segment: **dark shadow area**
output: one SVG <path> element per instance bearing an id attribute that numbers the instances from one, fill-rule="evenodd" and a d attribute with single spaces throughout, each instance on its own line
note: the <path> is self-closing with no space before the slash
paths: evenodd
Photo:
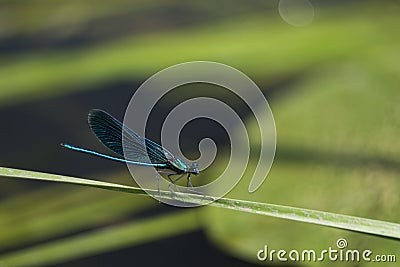
<path id="1" fill-rule="evenodd" d="M 107 253 L 78 260 L 56 266 L 63 267 L 76 266 L 99 266 L 98 263 L 101 262 L 103 266 L 111 266 L 118 262 L 118 266 L 165 266 L 184 267 L 191 266 L 195 267 L 200 266 L 233 266 L 237 267 L 258 266 L 262 265 L 246 262 L 228 255 L 210 244 L 205 234 L 201 231 L 197 231 L 178 236 L 164 239 L 151 243 L 124 249 L 111 253 Z M 282 267 L 287 266 L 297 266 L 295 265 L 278 265 Z M 262 266 L 279 266 L 277 265 L 267 265 L 263 264 Z M 256 260 L 256 251 L 255 254 L 254 260 Z M 122 262 L 121 259 L 127 259 Z"/>
<path id="2" fill-rule="evenodd" d="M 104 171 L 122 171 L 126 169 L 125 165 L 120 163 L 70 151 L 60 146 L 60 143 L 68 143 L 109 153 L 91 132 L 87 124 L 87 115 L 89 110 L 95 108 L 103 109 L 118 119 L 122 120 L 128 103 L 136 90 L 140 85 L 142 81 L 120 81 L 107 84 L 95 90 L 88 90 L 60 97 L 55 97 L 28 103 L 0 108 L 0 120 L 4 126 L 0 132 L 1 148 L 0 161 L 3 166 L 55 173 L 63 173 L 67 175 L 86 177 L 95 172 L 100 173 Z M 148 124 L 148 137 L 159 143 L 161 126 L 167 114 L 174 106 L 191 97 L 202 96 L 214 97 L 213 87 L 211 91 L 204 90 L 192 93 L 188 96 L 185 92 L 178 89 L 172 94 L 167 95 L 165 99 L 157 105 L 151 115 Z M 184 127 L 185 135 L 181 136 L 181 142 L 186 152 L 196 154 L 198 140 L 211 132 L 207 128 L 196 125 L 196 127 Z M 222 89 L 216 97 L 228 104 L 243 118 L 254 116 L 249 108 L 236 96 L 232 94 L 226 97 L 227 90 Z M 301 74 L 272 84 L 261 86 L 268 100 L 273 101 L 274 96 L 280 96 L 288 85 L 301 79 Z M 210 137 L 216 138 L 222 147 L 228 144 L 223 131 L 218 131 Z"/>

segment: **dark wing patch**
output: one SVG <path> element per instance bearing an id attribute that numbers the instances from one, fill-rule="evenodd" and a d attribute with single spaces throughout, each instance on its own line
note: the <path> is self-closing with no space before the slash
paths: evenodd
<path id="1" fill-rule="evenodd" d="M 162 164 L 167 164 L 170 162 L 165 155 L 164 150 L 160 145 L 146 138 L 140 136 L 109 114 L 101 110 L 96 109 L 89 111 L 88 120 L 89 126 L 100 142 L 112 151 L 130 161 L 137 161 L 145 163 Z M 122 142 L 124 142 L 125 152 L 125 156 Z M 150 162 L 148 162 L 150 158 Z"/>

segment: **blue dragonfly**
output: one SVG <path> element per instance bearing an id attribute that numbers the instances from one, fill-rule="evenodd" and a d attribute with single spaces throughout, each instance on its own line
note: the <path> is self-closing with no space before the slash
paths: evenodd
<path id="1" fill-rule="evenodd" d="M 166 174 L 171 183 L 168 188 L 171 190 L 171 185 L 175 185 L 176 189 L 176 183 L 187 175 L 187 187 L 193 187 L 190 178 L 191 175 L 198 175 L 200 171 L 196 162 L 190 166 L 181 159 L 175 156 L 165 148 L 158 144 L 146 138 L 141 136 L 106 112 L 98 109 L 92 109 L 88 115 L 88 123 L 92 131 L 102 144 L 122 158 L 108 155 L 91 150 L 63 143 L 61 145 L 66 148 L 76 151 L 89 154 L 116 161 L 137 165 L 154 167 L 159 174 Z"/>

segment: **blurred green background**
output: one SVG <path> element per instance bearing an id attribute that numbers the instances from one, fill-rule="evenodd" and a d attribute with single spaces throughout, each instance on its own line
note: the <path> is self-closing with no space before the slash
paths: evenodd
<path id="1" fill-rule="evenodd" d="M 0 1 L 0 165 L 4 166 L 77 176 L 134 185 L 125 165 L 64 150 L 58 144 L 65 141 L 105 152 L 86 126 L 86 114 L 92 108 L 101 108 L 121 119 L 129 101 L 138 86 L 155 72 L 174 64 L 195 60 L 217 61 L 239 69 L 255 81 L 268 99 L 275 117 L 277 132 L 277 151 L 275 161 L 267 180 L 253 195 L 247 192 L 250 176 L 245 176 L 228 197 L 321 210 L 395 222 L 399 222 L 400 124 L 400 34 L 400 2 L 393 1 L 299 1 L 309 5 L 279 8 L 279 1 L 179 1 L 175 0 L 157 1 L 32 0 L 28 1 Z M 375 254 L 400 254 L 400 247 L 397 241 L 317 226 L 207 207 L 188 209 L 169 207 L 147 197 L 66 185 L 1 179 L 0 194 L 0 267 L 3 260 L 12 266 L 107 266 L 114 264 L 121 266 L 204 266 L 258 266 L 256 253 L 266 245 L 274 249 L 310 249 L 321 250 L 334 247 L 338 238 L 346 238 L 351 249 L 371 249 Z M 257 125 L 240 102 L 218 91 L 217 96 L 230 101 L 247 123 L 248 129 L 257 137 Z M 181 91 L 170 96 L 160 104 L 160 112 L 169 110 L 185 97 Z M 157 139 L 164 114 L 154 118 L 153 138 Z M 215 124 L 205 134 L 219 138 L 224 136 Z M 189 143 L 197 129 L 188 129 L 181 137 Z M 291 265 L 344 265 L 344 263 L 295 263 Z M 223 157 L 213 165 L 216 174 L 225 164 Z M 197 153 L 195 145 L 186 145 L 188 153 Z M 252 147 L 256 152 L 260 140 L 254 137 Z M 190 95 L 195 96 L 209 91 L 191 90 Z M 222 151 L 230 144 L 221 140 Z M 309 23 L 301 27 L 294 26 L 300 21 Z M 350 266 L 374 265 L 361 262 Z M 279 265 L 279 261 L 264 264 Z M 384 266 L 397 266 L 394 262 Z"/>

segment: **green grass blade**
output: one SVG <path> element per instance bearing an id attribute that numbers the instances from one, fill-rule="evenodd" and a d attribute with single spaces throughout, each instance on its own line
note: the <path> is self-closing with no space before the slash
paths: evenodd
<path id="1" fill-rule="evenodd" d="M 252 213 L 279 218 L 302 222 L 309 223 L 341 229 L 370 234 L 385 237 L 396 239 L 400 239 L 400 224 L 383 221 L 364 218 L 321 211 L 272 204 L 255 202 L 240 200 L 222 198 L 209 205 L 244 212 Z"/>
<path id="2" fill-rule="evenodd" d="M 0 229 L 7 229 L 7 231 L 2 231 L 0 235 L 0 248 L 9 250 L 20 245 L 27 245 L 63 235 L 72 234 L 79 231 L 96 228 L 96 227 L 120 220 L 126 217 L 158 204 L 154 199 L 141 197 L 133 194 L 116 194 L 112 191 L 98 190 L 94 188 L 90 189 L 84 187 L 68 186 L 61 184 L 52 183 L 51 186 L 34 190 L 25 191 L 21 194 L 13 195 L 1 201 L 0 210 Z M 107 179 L 107 182 L 115 182 L 120 181 L 122 176 L 119 174 L 109 173 L 111 179 Z M 107 178 L 107 173 L 102 175 Z"/>
<path id="3" fill-rule="evenodd" d="M 72 186 L 67 188 L 61 184 L 52 184 L 52 186 L 47 187 L 36 190 L 30 190 L 21 194 L 11 196 L 1 201 L 0 210 L 0 227 L 11 223 L 14 225 L 20 221 L 25 221 L 35 217 L 42 217 L 46 215 L 66 208 L 82 206 L 82 203 L 99 202 L 115 198 L 116 195 L 111 192 L 107 194 L 99 194 L 100 191 L 96 190 L 88 190 L 84 187 L 80 187 Z M 102 174 L 106 177 L 112 177 L 106 181 L 113 183 L 120 180 L 121 175 L 115 175 L 113 172 L 108 174 Z M 151 200 L 145 200 L 145 202 L 151 202 Z"/>
<path id="4" fill-rule="evenodd" d="M 108 223 L 126 217 L 126 214 L 135 212 L 136 213 L 154 204 L 155 201 L 134 201 L 133 195 L 123 194 L 114 194 L 114 198 L 105 196 L 104 199 L 95 199 L 91 202 L 85 202 L 84 205 L 76 205 L 66 208 L 62 208 L 57 211 L 53 211 L 49 213 L 43 214 L 38 213 L 37 216 L 31 216 L 23 217 L 19 220 L 13 220 L 9 222 L 4 222 L 1 227 L 8 230 L 2 232 L 0 236 L 0 248 L 7 249 L 23 244 L 27 244 L 49 238 L 72 233 L 84 229 L 91 229 L 103 224 Z M 41 205 L 40 201 L 37 205 Z"/>
<path id="5" fill-rule="evenodd" d="M 351 216 L 313 210 L 278 205 L 240 200 L 221 198 L 208 205 L 211 206 L 251 213 L 309 223 L 336 228 L 348 230 L 391 238 L 400 239 L 400 224 L 393 223 Z M 136 194 L 146 194 L 142 189 L 133 187 L 91 180 L 44 173 L 4 168 L 0 168 L 0 176 L 16 178 L 39 180 L 81 185 Z M 209 198 L 204 196 L 166 192 L 162 190 L 161 196 L 167 198 L 173 197 L 179 200 L 189 201 L 198 204 L 203 204 L 208 202 Z"/>
<path id="6" fill-rule="evenodd" d="M 56 241 L 10 253 L 0 256 L 0 266 L 36 266 L 51 265 L 87 256 L 99 254 L 102 252 L 115 250 L 136 244 L 164 238 L 196 230 L 199 226 L 199 221 L 196 217 L 196 213 L 194 209 L 144 220 L 110 227 L 103 229 L 93 231 L 78 236 Z"/>
<path id="7" fill-rule="evenodd" d="M 24 179 L 28 179 L 44 181 L 49 181 L 54 182 L 71 184 L 87 186 L 104 189 L 133 193 L 138 194 L 146 194 L 144 190 L 139 188 L 104 182 L 87 179 L 71 177 L 46 173 L 42 173 L 38 172 L 24 170 L 0 167 L 0 176 Z"/>

